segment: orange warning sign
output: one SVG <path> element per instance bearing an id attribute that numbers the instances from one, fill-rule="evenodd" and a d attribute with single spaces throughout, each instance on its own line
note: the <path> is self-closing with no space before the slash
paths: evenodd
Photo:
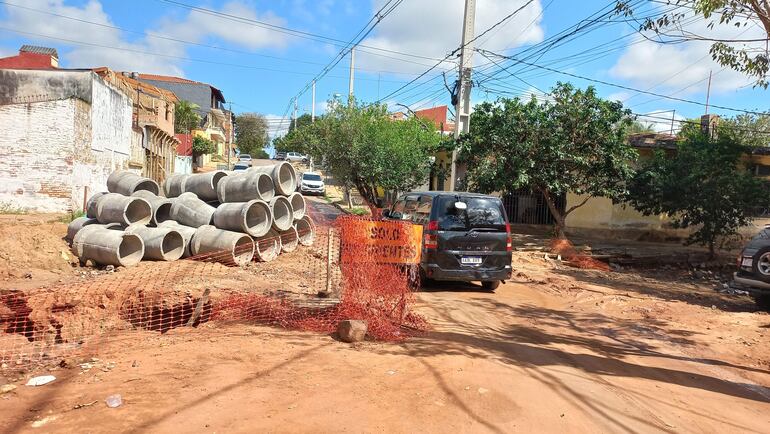
<path id="1" fill-rule="evenodd" d="M 342 263 L 367 262 L 402 264 L 414 264 L 419 263 L 421 255 L 422 226 L 404 222 L 365 220 L 348 220 L 343 224 L 341 234 L 341 259 Z"/>

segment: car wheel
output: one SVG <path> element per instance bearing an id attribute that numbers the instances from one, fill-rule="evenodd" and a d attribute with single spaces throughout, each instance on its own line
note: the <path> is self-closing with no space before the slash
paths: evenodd
<path id="1" fill-rule="evenodd" d="M 755 277 L 762 281 L 766 282 L 770 282 L 770 247 L 764 247 L 755 254 L 753 258 L 752 270 Z"/>
<path id="2" fill-rule="evenodd" d="M 499 281 L 484 281 L 482 282 L 482 286 L 485 290 L 492 291 L 493 291 L 498 288 L 501 282 Z"/>
<path id="3" fill-rule="evenodd" d="M 766 311 L 770 311 L 770 295 L 768 294 L 763 294 L 761 295 L 757 295 L 754 297 L 755 303 L 758 308 L 763 310 Z"/>

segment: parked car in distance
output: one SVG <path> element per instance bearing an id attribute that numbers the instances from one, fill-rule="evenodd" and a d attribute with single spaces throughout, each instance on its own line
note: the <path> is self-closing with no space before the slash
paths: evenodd
<path id="1" fill-rule="evenodd" d="M 288 152 L 287 154 L 286 152 L 285 160 L 295 162 L 300 162 L 307 163 L 309 162 L 309 158 L 305 155 L 297 152 Z"/>
<path id="2" fill-rule="evenodd" d="M 501 282 L 511 277 L 512 242 L 509 223 L 501 200 L 497 197 L 471 193 L 427 192 L 413 192 L 401 196 L 391 208 L 383 211 L 383 218 L 394 220 L 406 220 L 424 227 L 420 269 L 422 280 L 453 281 L 480 281 L 486 290 L 495 290 Z"/>
<path id="3" fill-rule="evenodd" d="M 734 281 L 746 287 L 758 306 L 764 309 L 770 309 L 770 227 L 766 227 L 753 238 L 749 242 L 742 251 L 737 260 L 738 271 L 734 275 Z"/>
<path id="4" fill-rule="evenodd" d="M 252 162 L 252 158 L 250 154 L 239 154 L 238 159 L 238 161 L 241 163 L 245 163 L 251 166 Z"/>
<path id="5" fill-rule="evenodd" d="M 325 195 L 325 184 L 322 178 L 319 174 L 312 172 L 305 172 L 301 175 L 298 189 L 302 195 L 312 194 Z"/>
<path id="6" fill-rule="evenodd" d="M 279 152 L 275 154 L 274 159 L 277 160 L 285 160 L 286 158 L 286 153 L 284 152 Z"/>
<path id="7" fill-rule="evenodd" d="M 235 163 L 233 167 L 233 171 L 240 171 L 247 170 L 250 166 L 251 165 L 244 162 L 237 162 L 239 163 Z"/>

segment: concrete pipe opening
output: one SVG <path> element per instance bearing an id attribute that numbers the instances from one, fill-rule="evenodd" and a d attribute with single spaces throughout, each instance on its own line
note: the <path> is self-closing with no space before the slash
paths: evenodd
<path id="1" fill-rule="evenodd" d="M 245 228 L 247 233 L 255 237 L 262 237 L 270 230 L 272 223 L 270 208 L 265 202 L 259 201 L 250 201 L 243 211 Z"/>
<path id="2" fill-rule="evenodd" d="M 118 261 L 121 265 L 126 267 L 136 265 L 141 261 L 144 254 L 144 244 L 139 236 L 131 234 L 124 234 L 117 251 Z"/>
<path id="3" fill-rule="evenodd" d="M 287 253 L 293 252 L 297 249 L 299 242 L 297 230 L 292 227 L 285 231 L 280 232 L 281 248 L 282 252 Z"/>
<path id="4" fill-rule="evenodd" d="M 255 240 L 255 260 L 265 262 L 269 262 L 277 258 L 281 251 L 281 244 L 277 233 L 273 232 L 273 236 L 268 235 L 264 238 Z"/>
<path id="5" fill-rule="evenodd" d="M 173 261 L 179 259 L 185 252 L 185 241 L 182 235 L 176 231 L 168 231 L 163 238 L 161 245 L 161 253 L 165 261 Z"/>
<path id="6" fill-rule="evenodd" d="M 310 246 L 314 243 L 315 233 L 315 229 L 311 219 L 307 215 L 301 219 L 296 221 L 294 226 L 297 232 L 298 239 L 299 243 L 303 246 Z"/>
<path id="7" fill-rule="evenodd" d="M 154 216 L 153 220 L 156 226 L 163 222 L 171 219 L 171 210 L 172 202 L 164 202 L 156 207 Z"/>
<path id="8" fill-rule="evenodd" d="M 137 183 L 133 189 L 133 191 L 148 191 L 156 195 L 160 195 L 160 190 L 158 184 L 154 181 L 150 179 L 146 179 Z"/>
<path id="9" fill-rule="evenodd" d="M 215 193 L 218 184 L 221 179 L 227 176 L 228 176 L 226 172 L 222 171 L 218 171 L 213 174 L 212 179 L 212 188 Z"/>
<path id="10" fill-rule="evenodd" d="M 287 198 L 282 196 L 277 196 L 271 200 L 270 205 L 273 217 L 273 227 L 278 231 L 285 231 L 292 227 L 293 221 L 293 211 L 291 207 L 291 204 Z"/>
<path id="11" fill-rule="evenodd" d="M 278 164 L 273 173 L 273 181 L 277 192 L 284 195 L 290 195 L 296 190 L 297 182 L 296 173 L 292 165 L 286 162 Z"/>
<path id="12" fill-rule="evenodd" d="M 235 243 L 232 250 L 233 260 L 237 266 L 246 266 L 253 258 L 255 249 L 253 240 L 248 235 L 240 236 Z"/>
<path id="13" fill-rule="evenodd" d="M 262 201 L 268 202 L 275 197 L 275 187 L 272 178 L 268 175 L 263 173 L 259 173 L 256 178 L 256 184 L 259 197 Z"/>
<path id="14" fill-rule="evenodd" d="M 138 223 L 142 224 L 146 224 L 150 222 L 152 217 L 152 209 L 149 203 L 143 199 L 136 198 L 135 200 L 131 200 L 127 205 L 124 211 L 125 221 L 129 224 L 134 224 Z"/>
<path id="15" fill-rule="evenodd" d="M 288 198 L 291 204 L 293 212 L 293 219 L 298 220 L 304 217 L 306 213 L 306 202 L 302 194 L 298 193 L 292 193 Z"/>

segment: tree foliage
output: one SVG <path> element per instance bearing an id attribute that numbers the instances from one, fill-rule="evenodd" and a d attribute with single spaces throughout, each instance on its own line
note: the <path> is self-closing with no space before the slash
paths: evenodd
<path id="1" fill-rule="evenodd" d="M 655 133 L 653 126 L 653 124 L 649 123 L 644 123 L 635 119 L 629 126 L 627 130 L 627 134 Z"/>
<path id="2" fill-rule="evenodd" d="M 296 129 L 293 120 L 291 121 L 286 135 L 282 137 L 276 138 L 273 142 L 273 146 L 276 152 L 292 152 L 309 153 L 307 149 L 305 149 L 304 144 L 292 139 L 296 131 L 313 123 L 312 118 L 310 114 L 303 114 L 297 118 Z"/>
<path id="3" fill-rule="evenodd" d="M 262 158 L 257 156 L 265 153 L 264 148 L 268 142 L 268 125 L 264 116 L 256 113 L 246 113 L 236 116 L 235 125 L 235 137 L 237 146 L 241 153 L 251 154 L 253 158 Z"/>
<path id="4" fill-rule="evenodd" d="M 708 28 L 712 30 L 715 26 L 723 24 L 737 27 L 756 26 L 764 30 L 766 38 L 770 38 L 770 0 L 671 0 L 669 4 L 679 6 L 656 16 L 642 19 L 639 31 L 653 31 L 659 36 L 658 43 L 680 43 L 686 41 L 699 40 L 712 42 L 710 53 L 713 59 L 721 65 L 743 73 L 753 78 L 758 86 L 767 88 L 770 59 L 765 41 L 757 40 L 732 40 L 713 38 L 693 33 L 687 30 L 684 24 L 685 18 L 693 13 L 708 21 Z M 617 0 L 616 11 L 627 16 L 633 16 L 634 8 L 629 0 Z"/>
<path id="5" fill-rule="evenodd" d="M 484 103 L 475 107 L 470 124 L 470 133 L 461 139 L 461 157 L 468 165 L 467 183 L 469 188 L 483 192 L 509 192 L 522 187 L 528 187 L 542 193 L 556 221 L 557 236 L 564 237 L 565 217 L 595 195 L 615 199 L 625 195 L 625 183 L 634 174 L 630 164 L 636 158 L 636 152 L 626 141 L 626 130 L 631 121 L 630 112 L 623 109 L 621 103 L 599 99 L 593 87 L 584 90 L 576 89 L 569 84 L 558 83 L 544 102 L 533 98 L 526 102 L 519 99 L 501 99 L 494 103 Z M 584 201 L 563 212 L 556 207 L 557 196 L 568 192 L 587 195 Z"/>
<path id="6" fill-rule="evenodd" d="M 196 111 L 199 107 L 199 106 L 188 101 L 183 100 L 176 103 L 175 110 L 175 131 L 178 133 L 189 134 L 194 129 L 199 126 L 201 119 L 200 115 Z"/>
<path id="7" fill-rule="evenodd" d="M 193 139 L 192 144 L 193 155 L 197 156 L 205 154 L 212 154 L 217 152 L 216 144 L 211 140 L 201 136 L 196 135 Z"/>
<path id="8" fill-rule="evenodd" d="M 441 139 L 439 134 L 426 128 L 415 118 L 399 121 L 391 120 L 385 105 L 378 104 L 366 106 L 341 104 L 337 101 L 331 101 L 329 112 L 314 123 L 305 125 L 287 135 L 282 142 L 284 149 L 308 153 L 317 161 L 322 161 L 335 178 L 355 186 L 364 199 L 371 205 L 376 203 L 378 187 L 390 191 L 407 191 L 426 181 L 431 163 L 430 156 L 438 147 Z"/>
<path id="9" fill-rule="evenodd" d="M 674 156 L 659 152 L 650 160 L 644 163 L 630 184 L 629 203 L 646 215 L 668 214 L 677 228 L 697 228 L 687 239 L 688 244 L 694 243 L 708 246 L 713 257 L 718 241 L 734 235 L 740 227 L 751 223 L 751 210 L 770 204 L 770 196 L 767 184 L 752 174 L 740 160 L 747 148 L 729 134 L 720 135 L 717 139 L 710 139 L 701 134 L 693 134 L 680 143 Z"/>

